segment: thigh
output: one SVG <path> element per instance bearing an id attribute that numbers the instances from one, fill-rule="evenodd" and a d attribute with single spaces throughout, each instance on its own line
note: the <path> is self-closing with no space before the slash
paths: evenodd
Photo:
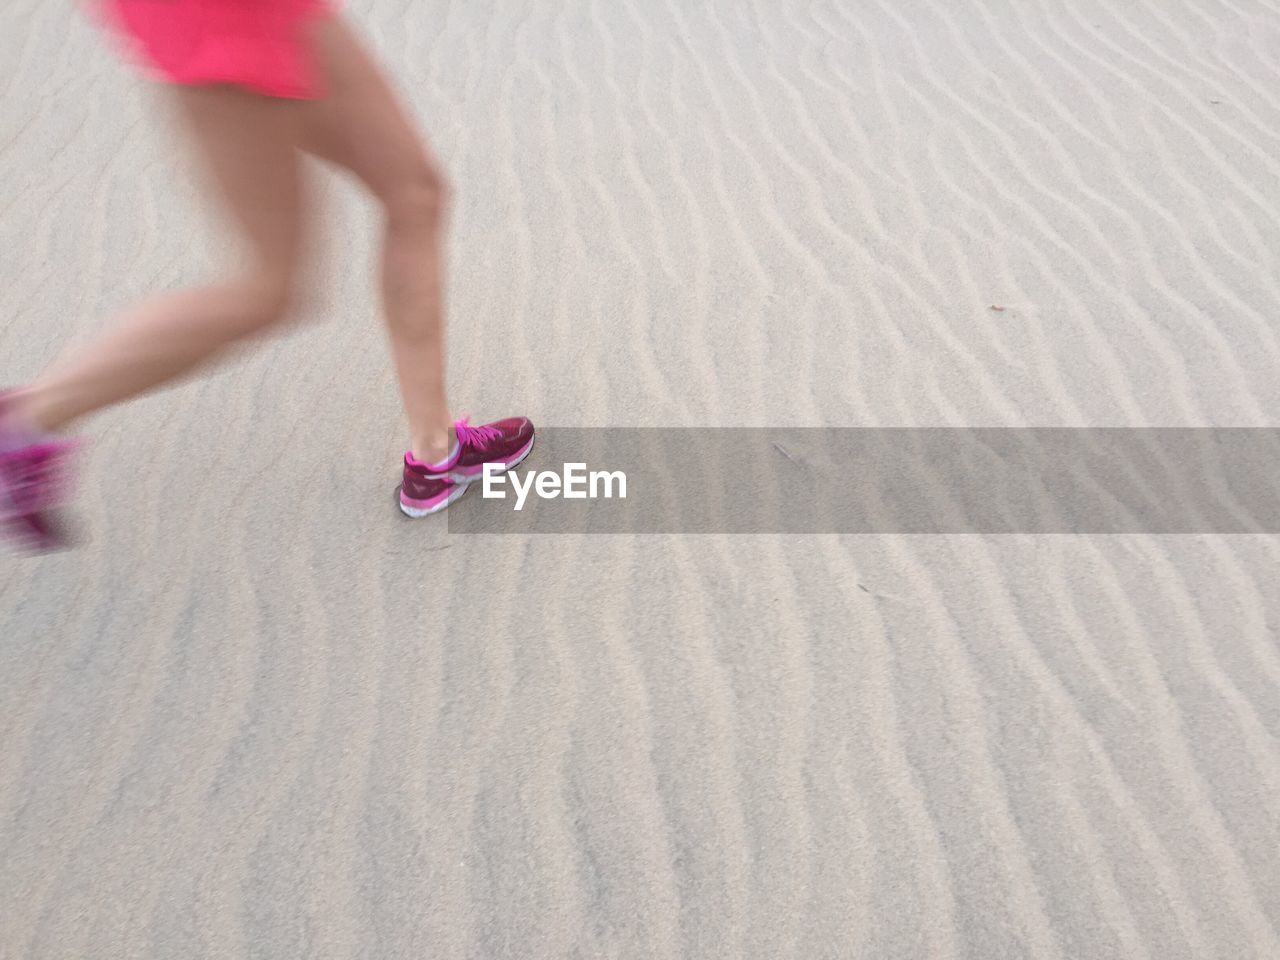
<path id="1" fill-rule="evenodd" d="M 268 98 L 232 86 L 174 87 L 180 115 L 206 175 L 209 195 L 244 241 L 256 269 L 291 275 L 297 266 L 302 245 L 304 204 L 299 137 L 301 119 L 296 101 Z"/>
<path id="2" fill-rule="evenodd" d="M 312 27 L 313 50 L 326 92 L 322 98 L 302 104 L 302 145 L 307 151 L 352 173 L 385 204 L 393 203 L 398 192 L 406 186 L 420 185 L 425 177 L 440 181 L 437 164 L 383 71 L 352 29 L 336 15 L 315 22 Z"/>

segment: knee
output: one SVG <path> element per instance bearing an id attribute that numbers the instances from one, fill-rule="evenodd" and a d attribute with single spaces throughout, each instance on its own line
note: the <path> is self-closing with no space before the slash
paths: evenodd
<path id="1" fill-rule="evenodd" d="M 243 306 L 241 313 L 249 333 L 281 325 L 293 314 L 297 298 L 296 285 L 291 275 L 272 272 L 264 272 L 249 277 L 241 283 L 240 290 Z"/>
<path id="2" fill-rule="evenodd" d="M 451 198 L 449 184 L 443 174 L 426 158 L 422 157 L 401 177 L 385 199 L 387 213 L 393 224 L 419 228 L 438 228 L 446 218 Z"/>

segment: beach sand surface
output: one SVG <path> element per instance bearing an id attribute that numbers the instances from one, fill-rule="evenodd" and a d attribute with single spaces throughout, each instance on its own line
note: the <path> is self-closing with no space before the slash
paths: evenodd
<path id="1" fill-rule="evenodd" d="M 0 559 L 0 958 L 31 958 L 978 958 L 1212 960 L 1280 957 L 1280 544 L 1271 536 L 458 536 L 443 519 L 404 521 L 392 505 L 405 432 L 373 291 L 379 214 L 347 181 L 316 171 L 330 227 L 317 241 L 317 293 L 300 325 L 232 367 L 95 417 L 77 504 L 89 542 L 71 553 Z M 458 191 L 449 246 L 451 396 L 479 421 L 524 412 L 544 426 L 1273 426 L 1280 408 L 1280 85 L 1280 7 L 1256 0 L 909 0 L 567 0 L 555 3 L 350 0 L 348 12 L 389 65 Z M 165 107 L 68 0 L 5 0 L 0 15 L 0 347 L 4 382 L 22 382 L 137 297 L 203 279 L 228 250 L 199 203 L 195 173 L 164 122 Z"/>

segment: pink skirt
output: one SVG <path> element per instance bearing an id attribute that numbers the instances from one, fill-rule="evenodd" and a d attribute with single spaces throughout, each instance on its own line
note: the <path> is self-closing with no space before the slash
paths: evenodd
<path id="1" fill-rule="evenodd" d="M 306 21 L 328 13 L 327 0 L 96 0 L 109 24 L 123 41 L 127 55 L 153 77 L 165 82 L 187 85 L 232 84 L 272 97 L 311 99 L 321 95 L 320 76 L 305 38 Z"/>

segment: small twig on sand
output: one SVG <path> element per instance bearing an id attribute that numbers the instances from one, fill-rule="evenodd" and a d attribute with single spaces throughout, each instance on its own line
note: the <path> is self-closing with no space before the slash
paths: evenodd
<path id="1" fill-rule="evenodd" d="M 1004 306 L 993 304 L 990 307 L 991 310 L 997 312 L 1004 312 L 1006 308 Z"/>
<path id="2" fill-rule="evenodd" d="M 771 445 L 787 459 L 794 464 L 801 465 L 797 460 L 784 449 L 781 445 L 774 441 Z"/>

